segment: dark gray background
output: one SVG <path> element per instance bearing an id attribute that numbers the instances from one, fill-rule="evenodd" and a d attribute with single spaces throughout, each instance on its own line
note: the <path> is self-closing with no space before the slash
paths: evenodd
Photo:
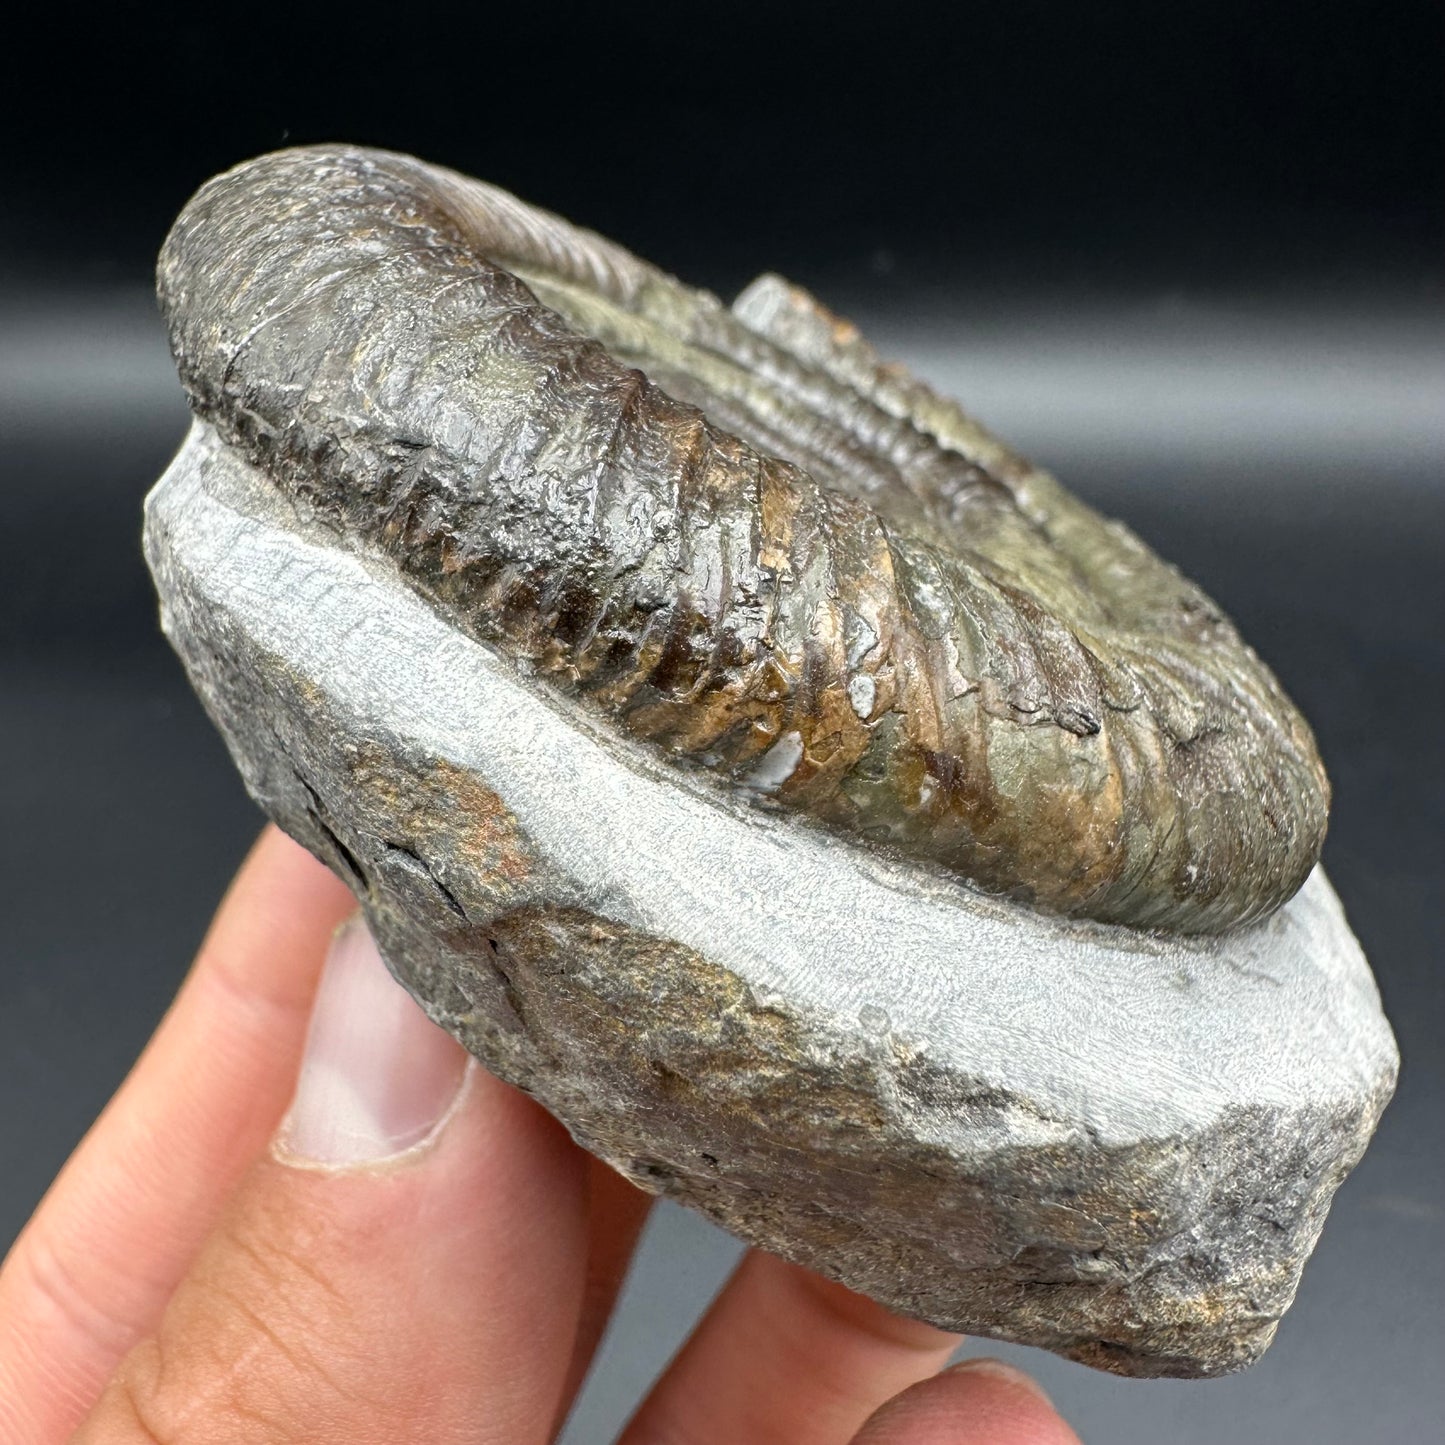
<path id="1" fill-rule="evenodd" d="M 1445 1245 L 1440 893 L 1444 807 L 1441 553 L 1445 535 L 1445 360 L 1438 6 L 1323 3 L 1028 4 L 700 9 L 547 7 L 502 19 L 478 7 L 396 23 L 360 7 L 342 29 L 290 7 L 284 28 L 241 16 L 159 13 L 7 47 L 0 89 L 16 141 L 0 211 L 0 741 L 8 766 L 0 835 L 0 1248 L 13 1235 L 162 1012 L 218 896 L 260 821 L 158 634 L 137 543 L 140 499 L 179 441 L 185 418 L 147 291 L 150 260 L 173 213 L 208 172 L 287 140 L 346 138 L 410 149 L 507 185 L 726 293 L 768 266 L 804 282 L 1199 579 L 1233 615 L 1313 721 L 1337 791 L 1326 863 L 1377 972 L 1405 1059 L 1400 1092 L 1367 1159 L 1345 1188 L 1275 1347 L 1244 1377 L 1198 1384 L 1121 1382 L 1021 1350 L 1089 1441 L 1351 1442 L 1438 1439 L 1445 1412 L 1441 1375 Z M 567 1445 L 605 1441 L 730 1265 L 735 1246 L 691 1216 L 660 1210 Z"/>

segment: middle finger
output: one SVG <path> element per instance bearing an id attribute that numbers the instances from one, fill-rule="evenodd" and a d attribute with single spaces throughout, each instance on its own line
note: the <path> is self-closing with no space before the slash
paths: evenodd
<path id="1" fill-rule="evenodd" d="M 886 1399 L 941 1369 L 961 1338 L 900 1316 L 809 1271 L 760 1252 L 750 1252 L 624 1433 L 620 1445 L 656 1445 L 683 1439 L 691 1445 L 729 1445 L 744 1439 L 751 1445 L 842 1445 Z"/>

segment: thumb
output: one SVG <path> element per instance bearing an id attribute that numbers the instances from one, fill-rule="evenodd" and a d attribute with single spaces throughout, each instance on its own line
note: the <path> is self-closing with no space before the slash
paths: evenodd
<path id="1" fill-rule="evenodd" d="M 156 1331 L 125 1358 L 75 1440 L 176 1445 L 225 1440 L 279 1442 L 526 1441 L 544 1440 L 557 1407 L 575 1336 L 586 1255 L 583 1159 L 560 1128 L 532 1102 L 484 1073 L 390 978 L 364 926 L 355 919 L 337 932 L 322 976 L 294 1102 L 270 1151 L 255 1164 L 171 1300 Z"/>

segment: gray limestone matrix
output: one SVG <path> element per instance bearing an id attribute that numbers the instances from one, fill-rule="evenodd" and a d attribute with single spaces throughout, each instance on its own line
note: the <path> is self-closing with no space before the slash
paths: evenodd
<path id="1" fill-rule="evenodd" d="M 168 634 L 261 806 L 351 883 L 393 971 L 492 1070 L 540 1099 L 585 1146 L 642 1185 L 692 1205 L 742 1237 L 937 1325 L 1042 1345 L 1118 1373 L 1203 1375 L 1245 1366 L 1269 1344 L 1338 1184 L 1361 1153 L 1395 1082 L 1396 1052 L 1368 967 L 1318 866 L 1329 791 L 1308 727 L 1216 606 L 1122 527 L 1094 514 L 787 282 L 764 276 L 728 309 L 605 241 L 483 184 L 396 154 L 330 146 L 268 155 L 212 181 L 185 207 L 160 257 L 160 297 L 196 424 L 147 506 L 146 543 Z"/>

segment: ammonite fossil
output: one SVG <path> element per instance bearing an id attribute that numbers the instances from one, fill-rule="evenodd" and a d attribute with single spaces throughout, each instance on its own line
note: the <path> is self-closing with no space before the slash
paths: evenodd
<path id="1" fill-rule="evenodd" d="M 934 1324 L 1034 1343 L 1126 1375 L 1219 1375 L 1257 1357 L 1289 1303 L 1336 1186 L 1359 1156 L 1392 1089 L 1397 1057 L 1370 972 L 1319 867 L 1328 789 L 1306 725 L 1215 605 L 1121 526 L 1101 519 L 785 281 L 765 275 L 727 309 L 607 242 L 483 184 L 396 154 L 325 146 L 267 155 L 208 183 L 182 212 L 160 258 L 161 301 L 195 420 L 186 444 L 147 502 L 146 543 L 166 630 L 260 805 L 350 883 L 391 968 L 434 1018 L 613 1167 L 754 1242 Z"/>
<path id="2" fill-rule="evenodd" d="M 1218 608 L 1123 527 L 1099 517 L 873 349 L 799 289 L 765 276 L 728 309 L 607 242 L 477 181 L 397 155 L 340 148 L 280 152 L 212 181 L 185 209 L 161 255 L 160 296 L 192 407 L 279 485 L 396 558 L 409 580 L 464 626 L 667 753 L 843 831 L 943 865 L 984 888 L 1064 914 L 1190 933 L 1222 931 L 1267 914 L 1296 891 L 1320 855 L 1329 788 L 1306 724 Z"/>

